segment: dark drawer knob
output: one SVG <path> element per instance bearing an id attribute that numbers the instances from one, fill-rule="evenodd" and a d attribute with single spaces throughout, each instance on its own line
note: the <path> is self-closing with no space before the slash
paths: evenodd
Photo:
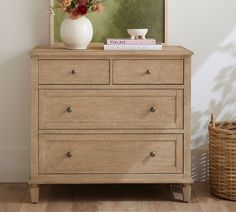
<path id="1" fill-rule="evenodd" d="M 156 112 L 156 108 L 155 107 L 151 107 L 150 110 L 153 114 L 154 113 Z"/>
<path id="2" fill-rule="evenodd" d="M 73 109 L 72 107 L 68 107 L 67 110 L 68 113 L 70 113 L 74 110 Z"/>
<path id="3" fill-rule="evenodd" d="M 73 157 L 72 156 L 72 153 L 71 152 L 67 152 L 66 156 L 69 158 Z"/>
<path id="4" fill-rule="evenodd" d="M 146 73 L 146 75 L 151 75 L 151 71 L 149 70 L 147 70 Z"/>
<path id="5" fill-rule="evenodd" d="M 150 152 L 150 157 L 156 157 L 156 153 L 157 152 L 154 151 Z"/>
<path id="6" fill-rule="evenodd" d="M 76 70 L 72 70 L 71 73 L 72 74 L 74 75 L 78 72 Z"/>

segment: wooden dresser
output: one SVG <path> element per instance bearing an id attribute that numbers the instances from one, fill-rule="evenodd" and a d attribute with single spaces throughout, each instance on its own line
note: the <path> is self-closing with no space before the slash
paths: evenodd
<path id="1" fill-rule="evenodd" d="M 32 86 L 31 107 L 31 177 L 29 182 L 32 202 L 38 202 L 40 184 L 86 184 L 143 183 L 166 183 L 183 185 L 183 198 L 185 202 L 189 201 L 191 192 L 190 124 L 191 67 L 191 58 L 192 52 L 182 47 L 172 47 L 166 46 L 160 51 L 104 51 L 98 47 L 82 51 L 68 50 L 58 47 L 37 47 L 31 53 L 32 61 L 31 80 Z"/>

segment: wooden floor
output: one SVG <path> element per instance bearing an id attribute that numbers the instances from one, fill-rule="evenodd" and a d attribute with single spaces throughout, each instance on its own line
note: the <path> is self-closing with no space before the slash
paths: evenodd
<path id="1" fill-rule="evenodd" d="M 169 185 L 165 185 L 64 185 L 42 186 L 40 193 L 40 204 L 31 204 L 29 201 L 29 192 L 27 188 L 27 184 L 0 184 L 0 212 L 53 212 L 135 212 L 157 212 L 161 211 L 166 212 L 183 212 L 188 211 L 199 212 L 203 211 L 216 212 L 236 212 L 236 202 L 228 201 L 219 199 L 211 195 L 209 191 L 209 187 L 207 183 L 201 184 L 193 184 L 192 199 L 190 203 L 182 203 L 180 200 L 182 197 L 178 186 L 172 186 L 171 190 Z"/>

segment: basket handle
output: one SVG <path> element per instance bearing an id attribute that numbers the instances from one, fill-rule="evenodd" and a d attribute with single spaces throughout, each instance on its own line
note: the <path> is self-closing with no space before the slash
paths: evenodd
<path id="1" fill-rule="evenodd" d="M 215 117 L 214 113 L 211 113 L 211 119 L 212 127 L 215 128 Z"/>

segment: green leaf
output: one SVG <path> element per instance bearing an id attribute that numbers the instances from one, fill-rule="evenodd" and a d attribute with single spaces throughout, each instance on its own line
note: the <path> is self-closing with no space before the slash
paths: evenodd
<path id="1" fill-rule="evenodd" d="M 71 9 L 71 10 L 75 8 L 76 6 L 76 2 L 74 1 L 72 1 L 70 7 L 69 5 L 69 9 Z"/>

